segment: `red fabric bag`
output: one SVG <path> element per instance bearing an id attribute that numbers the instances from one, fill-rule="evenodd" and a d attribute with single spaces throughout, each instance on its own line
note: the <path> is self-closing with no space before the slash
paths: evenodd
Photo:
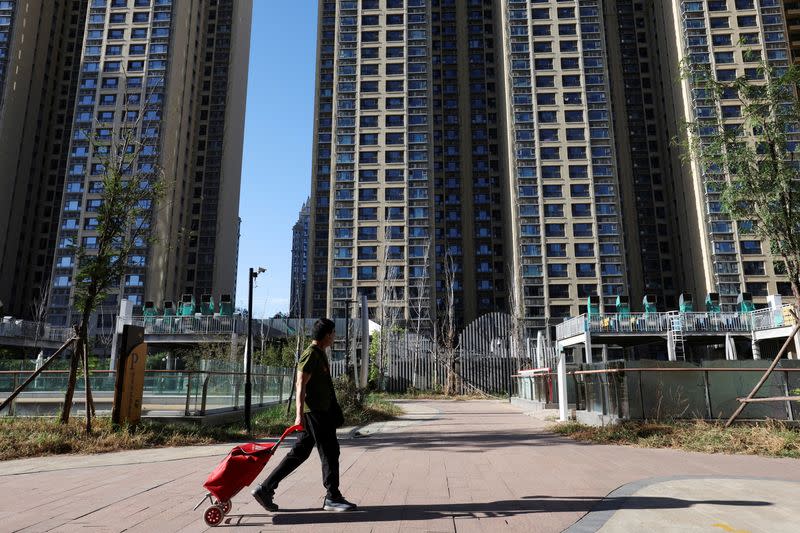
<path id="1" fill-rule="evenodd" d="M 282 435 L 278 442 L 266 444 L 248 443 L 234 447 L 225 458 L 211 473 L 204 484 L 209 493 L 220 502 L 228 501 L 243 488 L 249 486 L 261 472 L 266 464 L 275 452 L 286 436 L 295 431 L 302 431 L 302 426 L 291 426 Z"/>

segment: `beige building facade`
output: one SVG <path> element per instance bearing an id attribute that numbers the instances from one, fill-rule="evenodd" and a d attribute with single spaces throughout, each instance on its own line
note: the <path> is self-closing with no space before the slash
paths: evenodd
<path id="1" fill-rule="evenodd" d="M 248 0 L 201 1 L 141 0 L 78 0 L 63 2 L 9 0 L 0 2 L 0 208 L 0 298 L 7 314 L 31 317 L 39 308 L 55 324 L 70 324 L 73 319 L 72 301 L 77 247 L 82 246 L 90 253 L 96 236 L 92 213 L 100 201 L 101 156 L 91 145 L 109 143 L 120 128 L 135 124 L 143 148 L 136 171 L 162 173 L 170 187 L 161 205 L 153 206 L 152 231 L 158 239 L 152 247 L 143 245 L 132 258 L 128 274 L 105 303 L 112 314 L 122 296 L 139 305 L 152 300 L 157 306 L 190 293 L 199 302 L 201 294 L 235 295 L 239 232 L 238 211 L 252 3 Z"/>
<path id="2" fill-rule="evenodd" d="M 786 28 L 787 13 L 779 0 L 724 0 L 703 2 L 682 0 L 649 4 L 659 31 L 653 44 L 661 51 L 659 79 L 668 131 L 672 137 L 682 136 L 685 122 L 706 120 L 711 124 L 719 118 L 725 126 L 743 124 L 741 102 L 733 94 L 716 105 L 681 75 L 679 65 L 686 62 L 709 68 L 718 81 L 731 81 L 742 76 L 757 84 L 764 74 L 758 70 L 762 60 L 775 69 L 786 68 L 791 62 L 789 39 Z M 742 230 L 741 221 L 731 221 L 722 210 L 720 194 L 714 183 L 726 179 L 723 174 L 701 169 L 697 162 L 681 160 L 679 148 L 672 146 L 668 154 L 674 188 L 676 231 L 676 259 L 683 274 L 683 289 L 699 299 L 712 292 L 719 293 L 722 305 L 735 305 L 740 293 L 749 293 L 756 305 L 765 305 L 769 294 L 792 295 L 780 262 L 770 255 L 769 244 Z"/>
<path id="3" fill-rule="evenodd" d="M 17 316 L 33 316 L 47 298 L 59 221 L 68 155 L 68 150 L 80 64 L 77 54 L 81 50 L 87 2 L 79 0 L 60 2 L 41 0 L 5 0 L 0 3 L 0 297 L 6 314 Z"/>
<path id="4" fill-rule="evenodd" d="M 433 323 L 447 306 L 447 287 L 452 287 L 460 324 L 489 312 L 516 309 L 532 331 L 586 311 L 590 297 L 606 312 L 614 312 L 618 295 L 638 311 L 645 298 L 662 309 L 676 309 L 681 293 L 702 301 L 707 293 L 720 293 L 723 304 L 734 304 L 740 292 L 751 293 L 756 304 L 765 304 L 767 294 L 785 294 L 788 288 L 766 245 L 746 236 L 721 213 L 719 202 L 694 164 L 684 162 L 674 141 L 684 121 L 706 111 L 680 76 L 678 63 L 699 53 L 723 76 L 752 75 L 753 62 L 741 54 L 752 49 L 775 66 L 788 65 L 793 4 L 776 0 L 580 0 L 511 0 L 479 1 L 373 0 L 365 2 L 320 1 L 308 293 L 306 299 L 310 313 L 342 316 L 362 292 L 368 295 L 371 316 L 379 322 L 386 306 L 397 308 L 396 316 L 413 321 L 424 308 Z M 727 102 L 721 112 L 737 114 Z"/>

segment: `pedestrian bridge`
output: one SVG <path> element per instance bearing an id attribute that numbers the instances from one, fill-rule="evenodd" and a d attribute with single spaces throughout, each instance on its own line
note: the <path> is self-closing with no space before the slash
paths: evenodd
<path id="1" fill-rule="evenodd" d="M 6 346 L 55 350 L 71 337 L 73 332 L 71 328 L 53 326 L 43 323 L 23 320 L 10 317 L 3 317 L 0 321 L 0 346 Z"/>
<path id="2" fill-rule="evenodd" d="M 768 308 L 745 313 L 729 312 L 682 312 L 618 313 L 595 313 L 591 315 L 584 314 L 564 321 L 556 326 L 556 340 L 563 347 L 584 343 L 588 334 L 595 343 L 628 346 L 658 340 L 665 340 L 678 333 L 681 337 L 696 338 L 700 341 L 729 336 L 739 336 L 758 341 L 774 338 L 787 337 L 795 323 L 795 317 L 790 313 L 791 305 L 775 309 Z"/>
<path id="3" fill-rule="evenodd" d="M 178 418 L 191 420 L 209 416 L 241 411 L 244 403 L 244 373 L 197 370 L 145 370 L 143 405 L 143 416 L 154 418 Z M 61 412 L 69 372 L 65 370 L 45 371 L 19 395 L 12 402 L 9 407 L 0 412 L 0 416 L 54 416 Z M 290 394 L 292 381 L 291 369 L 263 367 L 251 374 L 253 406 L 265 406 L 286 400 Z M 105 370 L 93 370 L 90 374 L 90 383 L 96 411 L 109 416 L 112 408 L 116 372 Z M 0 403 L 31 375 L 33 371 L 0 371 Z M 84 413 L 85 405 L 84 381 L 80 378 L 77 383 L 73 409 Z"/>

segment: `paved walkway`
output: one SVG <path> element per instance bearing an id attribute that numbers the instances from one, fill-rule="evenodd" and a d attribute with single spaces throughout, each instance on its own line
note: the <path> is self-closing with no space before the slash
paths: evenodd
<path id="1" fill-rule="evenodd" d="M 546 424 L 500 401 L 421 401 L 402 404 L 411 417 L 362 431 L 366 436 L 342 441 L 342 491 L 361 506 L 359 512 L 340 514 L 322 513 L 319 459 L 315 456 L 282 484 L 275 499 L 285 509 L 273 515 L 264 511 L 245 492 L 233 498 L 233 509 L 220 528 L 229 531 L 425 531 L 434 532 L 563 531 L 700 531 L 717 532 L 796 531 L 800 494 L 800 461 L 742 456 L 709 455 L 672 451 L 581 444 L 545 432 Z M 202 483 L 230 446 L 133 451 L 89 457 L 73 456 L 0 463 L 0 531 L 205 531 L 201 510 L 191 510 L 203 494 Z"/>

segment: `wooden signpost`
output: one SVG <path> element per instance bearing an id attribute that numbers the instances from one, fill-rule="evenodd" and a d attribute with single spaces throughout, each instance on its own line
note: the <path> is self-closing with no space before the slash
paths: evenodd
<path id="1" fill-rule="evenodd" d="M 141 415 L 145 368 L 147 353 L 147 346 L 144 340 L 144 328 L 139 326 L 124 325 L 119 353 L 112 413 L 112 423 L 117 424 L 128 424 L 133 425 L 139 422 Z"/>

